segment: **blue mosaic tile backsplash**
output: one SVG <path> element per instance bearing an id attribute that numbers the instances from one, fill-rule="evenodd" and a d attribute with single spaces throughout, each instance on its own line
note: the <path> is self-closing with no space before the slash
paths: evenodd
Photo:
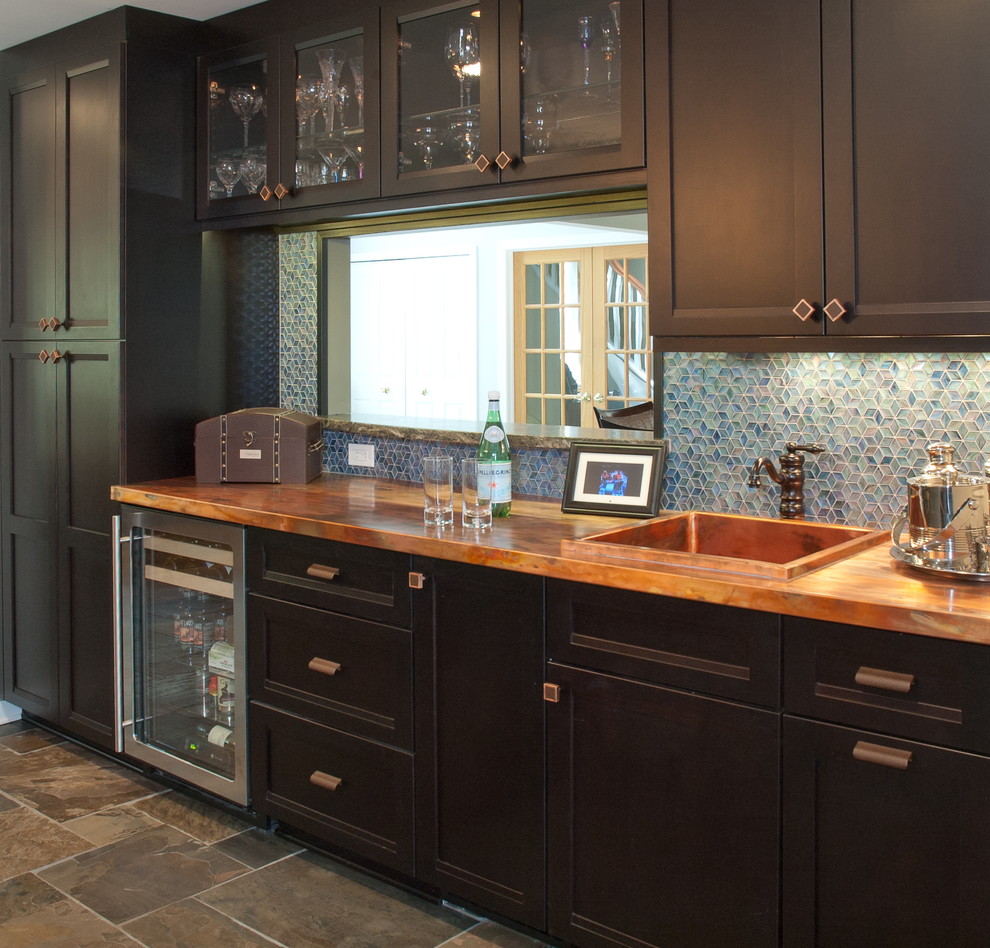
<path id="1" fill-rule="evenodd" d="M 976 472 L 990 454 L 990 354 L 769 354 L 669 353 L 664 356 L 664 432 L 670 443 L 663 506 L 775 516 L 780 490 L 764 476 L 764 488 L 746 487 L 748 468 L 760 454 L 776 460 L 787 440 L 824 443 L 826 452 L 806 460 L 806 516 L 819 521 L 887 526 L 906 498 L 906 478 L 919 471 L 926 460 L 925 445 L 938 439 L 954 442 L 961 467 Z M 310 233 L 280 237 L 281 302 L 280 385 L 283 406 L 316 413 L 316 237 Z M 403 480 L 418 479 L 422 455 L 442 449 L 460 458 L 469 447 L 350 436 L 326 431 L 323 470 L 367 475 L 370 469 L 347 466 L 347 442 L 374 442 L 377 462 L 373 475 Z M 561 497 L 568 455 L 564 450 L 515 451 L 514 489 L 521 494 Z"/>

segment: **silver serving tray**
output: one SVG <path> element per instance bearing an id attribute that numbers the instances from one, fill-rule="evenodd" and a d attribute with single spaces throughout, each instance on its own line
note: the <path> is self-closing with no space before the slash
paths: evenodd
<path id="1" fill-rule="evenodd" d="M 919 557 L 895 546 L 890 549 L 891 556 L 900 562 L 927 573 L 947 578 L 956 578 L 979 582 L 990 582 L 990 573 L 955 569 L 935 566 L 925 562 Z"/>

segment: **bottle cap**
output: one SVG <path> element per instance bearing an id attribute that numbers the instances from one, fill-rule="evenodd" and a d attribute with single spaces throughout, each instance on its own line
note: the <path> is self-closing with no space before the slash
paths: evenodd
<path id="1" fill-rule="evenodd" d="M 500 400 L 500 391 L 496 390 L 488 391 L 488 400 Z"/>

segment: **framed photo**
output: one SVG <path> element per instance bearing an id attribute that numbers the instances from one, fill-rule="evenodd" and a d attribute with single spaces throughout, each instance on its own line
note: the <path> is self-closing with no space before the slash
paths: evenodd
<path id="1" fill-rule="evenodd" d="M 646 445 L 626 444 L 610 441 L 572 442 L 568 463 L 562 508 L 564 513 L 593 513 L 632 517 L 654 517 L 659 510 L 667 449 L 665 443 Z"/>

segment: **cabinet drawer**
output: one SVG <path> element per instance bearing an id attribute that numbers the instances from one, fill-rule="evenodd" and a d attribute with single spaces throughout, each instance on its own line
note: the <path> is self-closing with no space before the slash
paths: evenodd
<path id="1" fill-rule="evenodd" d="M 784 706 L 789 712 L 949 746 L 982 752 L 990 752 L 990 649 L 981 645 L 805 619 L 784 617 Z"/>
<path id="2" fill-rule="evenodd" d="M 258 812 L 267 817 L 274 817 L 333 846 L 412 875 L 414 868 L 413 829 L 413 755 L 251 702 L 252 766 L 252 797 Z"/>
<path id="3" fill-rule="evenodd" d="M 248 579 L 251 591 L 278 598 L 405 627 L 409 626 L 411 596 L 408 584 L 410 557 L 404 554 L 273 531 L 254 530 L 249 533 Z"/>
<path id="4" fill-rule="evenodd" d="M 412 676 L 411 635 L 408 631 L 252 594 L 249 598 L 250 671 L 251 697 L 348 732 L 412 749 Z"/>
<path id="5" fill-rule="evenodd" d="M 779 617 L 775 614 L 574 583 L 551 581 L 548 585 L 549 658 L 556 662 L 574 664 L 653 682 L 773 707 L 779 703 Z"/>

